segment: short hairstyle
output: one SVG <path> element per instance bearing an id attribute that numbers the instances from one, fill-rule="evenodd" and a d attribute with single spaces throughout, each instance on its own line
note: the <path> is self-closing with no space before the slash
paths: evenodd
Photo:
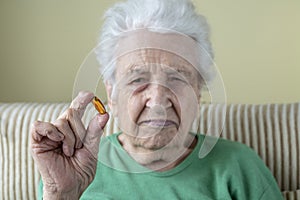
<path id="1" fill-rule="evenodd" d="M 117 3 L 112 7 L 107 10 L 104 16 L 104 21 L 101 34 L 99 38 L 99 44 L 96 49 L 97 59 L 101 65 L 100 70 L 104 81 L 110 81 L 113 85 L 116 66 L 114 59 L 114 52 L 122 33 L 142 28 L 144 29 L 151 28 L 151 32 L 156 29 L 170 30 L 175 31 L 188 36 L 195 40 L 203 51 L 199 57 L 201 68 L 211 72 L 212 61 L 214 56 L 209 37 L 210 37 L 210 29 L 204 16 L 197 13 L 193 4 L 190 0 L 128 0 L 124 2 Z M 209 72 L 202 77 L 207 81 L 211 80 L 212 76 Z"/>

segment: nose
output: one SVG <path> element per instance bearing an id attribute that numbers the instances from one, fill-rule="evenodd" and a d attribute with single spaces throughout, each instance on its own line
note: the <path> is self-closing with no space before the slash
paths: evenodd
<path id="1" fill-rule="evenodd" d="M 172 99 L 172 93 L 170 90 L 170 89 L 163 85 L 157 83 L 153 83 L 148 87 L 147 92 L 147 99 L 146 106 L 152 108 L 159 105 L 160 106 L 164 108 L 167 108 L 172 106 L 172 102 L 171 97 Z"/>

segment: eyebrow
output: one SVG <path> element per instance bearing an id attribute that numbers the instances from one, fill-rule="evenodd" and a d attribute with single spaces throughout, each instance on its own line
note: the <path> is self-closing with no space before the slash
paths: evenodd
<path id="1" fill-rule="evenodd" d="M 146 70 L 146 69 L 136 65 L 131 67 L 130 67 L 129 71 L 125 74 L 129 75 L 136 74 L 140 74 L 149 73 L 149 70 Z"/>
<path id="2" fill-rule="evenodd" d="M 165 72 L 170 75 L 179 73 L 180 74 L 186 77 L 191 77 L 192 75 L 192 73 L 186 70 L 182 69 L 182 67 L 178 68 L 176 68 L 171 70 L 169 69 L 164 70 L 164 72 Z"/>
<path id="3" fill-rule="evenodd" d="M 190 77 L 192 76 L 192 72 L 185 70 L 185 67 L 180 65 L 176 65 L 177 64 L 173 65 L 169 65 L 171 66 L 164 69 L 162 69 L 162 71 L 170 75 L 178 73 L 181 74 L 186 77 Z M 151 73 L 149 70 L 149 68 L 147 67 L 136 64 L 132 64 L 128 66 L 129 68 L 129 69 L 126 73 L 126 75 L 138 74 L 142 74 Z"/>

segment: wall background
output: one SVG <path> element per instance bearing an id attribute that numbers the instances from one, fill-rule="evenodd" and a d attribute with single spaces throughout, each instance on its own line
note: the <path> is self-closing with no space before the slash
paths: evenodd
<path id="1" fill-rule="evenodd" d="M 0 102 L 18 102 L 22 101 L 53 102 L 70 101 L 72 97 L 73 83 L 78 69 L 86 56 L 95 45 L 97 36 L 101 27 L 103 11 L 117 0 L 91 0 L 87 1 L 79 0 L 28 0 L 24 1 L 18 0 L 0 0 Z M 211 26 L 212 32 L 212 42 L 215 50 L 216 62 L 221 72 L 225 85 L 228 103 L 279 103 L 300 101 L 300 94 L 299 90 L 300 84 L 300 0 L 229 0 L 225 1 L 207 0 L 194 0 L 199 12 L 206 16 Z"/>

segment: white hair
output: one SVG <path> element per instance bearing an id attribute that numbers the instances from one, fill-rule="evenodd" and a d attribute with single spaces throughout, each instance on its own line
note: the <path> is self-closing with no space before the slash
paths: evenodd
<path id="1" fill-rule="evenodd" d="M 209 38 L 210 34 L 210 30 L 205 17 L 197 13 L 193 4 L 190 0 L 126 0 L 128 1 L 118 3 L 106 11 L 104 18 L 105 18 L 101 34 L 99 40 L 99 44 L 96 50 L 97 58 L 101 66 L 100 71 L 103 77 L 104 81 L 109 81 L 114 84 L 114 75 L 116 66 L 114 60 L 114 54 L 116 45 L 122 34 L 122 33 L 142 28 L 148 28 L 152 31 L 159 30 L 159 29 L 175 31 L 188 36 L 192 38 L 200 45 L 200 49 L 204 49 L 199 57 L 201 68 L 209 71 L 212 64 L 213 52 Z M 211 79 L 210 75 L 204 75 L 207 77 L 203 77 L 206 81 Z"/>

